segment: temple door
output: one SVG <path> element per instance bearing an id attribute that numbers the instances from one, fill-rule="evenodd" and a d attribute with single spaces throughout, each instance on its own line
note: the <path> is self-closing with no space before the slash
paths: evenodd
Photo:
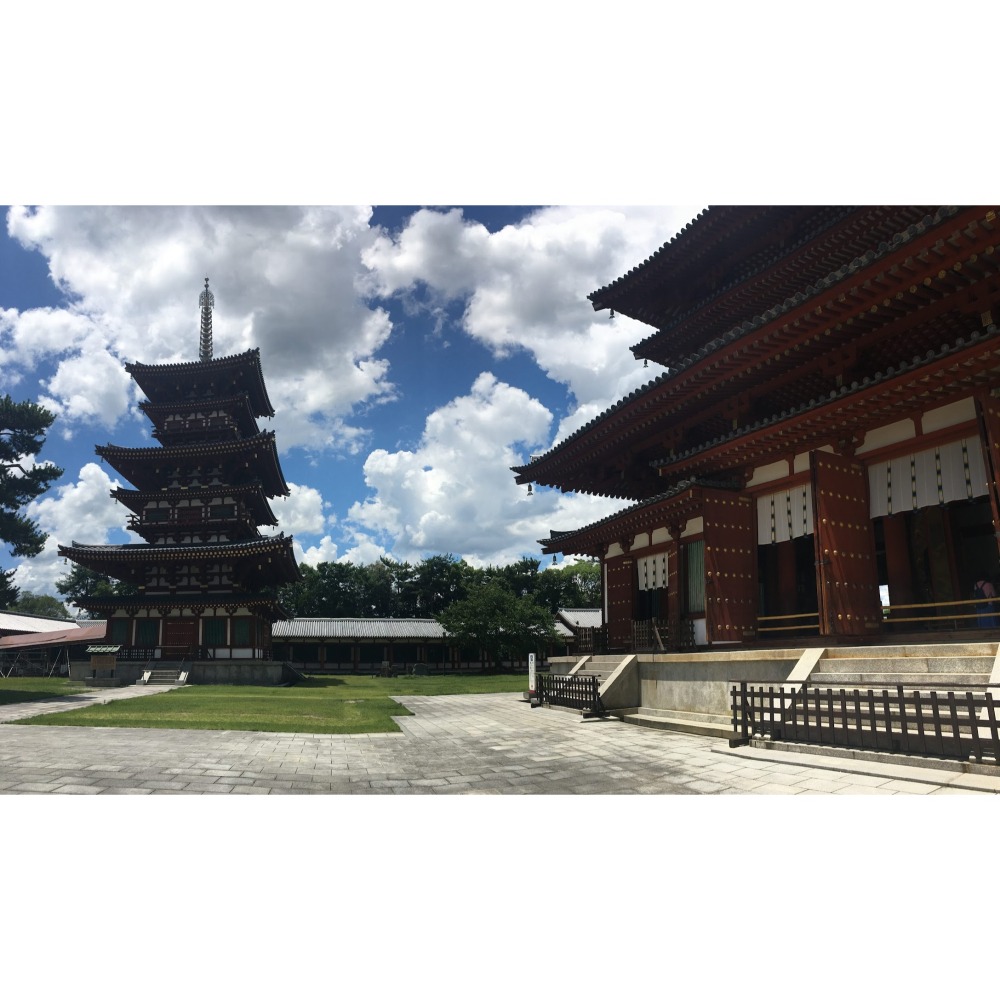
<path id="1" fill-rule="evenodd" d="M 171 618 L 164 618 L 163 646 L 183 648 L 190 650 L 198 644 L 198 618 Z"/>
<path id="2" fill-rule="evenodd" d="M 634 563 L 630 557 L 607 563 L 607 635 L 609 648 L 629 648 L 632 640 L 632 622 L 634 602 L 634 583 L 633 579 Z"/>
<path id="3" fill-rule="evenodd" d="M 880 630 L 882 617 L 873 527 L 870 514 L 867 472 L 863 464 L 853 459 L 815 450 L 810 456 L 813 495 L 820 634 L 848 636 L 869 635 Z"/>
<path id="4" fill-rule="evenodd" d="M 998 476 L 1000 472 L 1000 401 L 990 396 L 977 398 L 977 407 L 981 424 L 981 437 L 983 441 L 987 475 L 987 484 L 991 505 L 995 537 L 1000 550 L 1000 480 Z"/>
<path id="5" fill-rule="evenodd" d="M 750 497 L 719 491 L 705 491 L 703 508 L 704 530 L 705 591 L 706 634 L 709 641 L 741 641 L 756 637 L 758 605 L 757 580 L 757 528 L 755 503 Z"/>

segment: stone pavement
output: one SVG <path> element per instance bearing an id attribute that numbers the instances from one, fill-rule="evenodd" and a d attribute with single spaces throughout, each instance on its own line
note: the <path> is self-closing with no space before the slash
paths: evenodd
<path id="1" fill-rule="evenodd" d="M 1000 777 L 968 774 L 900 763 L 878 763 L 752 747 L 731 748 L 719 739 L 645 729 L 611 720 L 582 720 L 576 712 L 531 708 L 515 694 L 399 698 L 415 715 L 398 719 L 402 734 L 329 735 L 187 730 L 154 730 L 0 725 L 0 793 L 125 794 L 620 794 L 927 794 L 1000 792 Z M 73 697 L 74 704 L 156 694 L 156 689 L 132 688 L 93 691 Z M 44 702 L 0 707 L 0 722 L 65 707 L 63 703 Z"/>

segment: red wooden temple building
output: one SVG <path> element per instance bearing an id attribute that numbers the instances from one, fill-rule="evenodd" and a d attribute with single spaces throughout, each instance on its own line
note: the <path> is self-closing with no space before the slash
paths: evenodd
<path id="1" fill-rule="evenodd" d="M 634 501 L 619 513 L 584 527 L 561 526 L 542 542 L 544 552 L 599 556 L 604 570 L 604 625 L 610 650 L 770 643 L 819 637 L 823 645 L 992 628 L 994 621 L 975 587 L 981 579 L 997 584 L 1000 442 L 1000 261 L 997 207 L 890 206 L 862 207 L 710 207 L 634 270 L 589 295 L 594 307 L 649 323 L 652 332 L 631 350 L 660 374 L 546 453 L 513 470 L 519 482 Z"/>
<path id="2" fill-rule="evenodd" d="M 130 448 L 107 444 L 95 451 L 135 488 L 114 490 L 111 495 L 131 512 L 126 526 L 145 541 L 133 544 L 60 546 L 60 554 L 78 564 L 132 585 L 134 597 L 91 596 L 77 602 L 93 615 L 107 619 L 106 642 L 118 646 L 119 660 L 229 661 L 229 668 L 202 671 L 208 679 L 239 679 L 234 661 L 270 661 L 272 622 L 285 618 L 276 596 L 276 587 L 299 578 L 290 536 L 263 537 L 259 526 L 277 524 L 268 500 L 289 493 L 277 457 L 274 432 L 261 432 L 257 419 L 275 415 L 264 384 L 258 348 L 230 357 L 212 357 L 212 297 L 207 281 L 200 298 L 201 324 L 199 360 L 190 362 L 153 365 L 136 362 L 125 367 L 147 398 L 139 406 L 151 422 L 159 447 Z"/>

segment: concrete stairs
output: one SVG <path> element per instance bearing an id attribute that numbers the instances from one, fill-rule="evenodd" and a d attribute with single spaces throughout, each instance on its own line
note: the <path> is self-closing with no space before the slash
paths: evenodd
<path id="1" fill-rule="evenodd" d="M 576 676 L 597 676 L 602 684 L 620 665 L 626 654 L 599 654 L 591 657 L 589 661 L 577 672 Z"/>
<path id="2" fill-rule="evenodd" d="M 997 652 L 997 642 L 967 643 L 866 647 L 829 647 L 812 671 L 806 683 L 830 688 L 892 690 L 901 685 L 907 690 L 961 690 L 983 686 L 989 682 Z"/>
<path id="3" fill-rule="evenodd" d="M 150 685 L 175 685 L 187 683 L 187 672 L 186 665 L 181 663 L 166 663 L 160 662 L 155 669 L 146 670 L 137 684 Z"/>

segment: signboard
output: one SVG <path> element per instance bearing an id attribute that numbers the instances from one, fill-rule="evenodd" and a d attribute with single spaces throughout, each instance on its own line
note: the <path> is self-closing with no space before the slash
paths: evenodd
<path id="1" fill-rule="evenodd" d="M 528 658 L 528 677 L 529 697 L 534 697 L 536 689 L 536 653 L 529 653 Z"/>

